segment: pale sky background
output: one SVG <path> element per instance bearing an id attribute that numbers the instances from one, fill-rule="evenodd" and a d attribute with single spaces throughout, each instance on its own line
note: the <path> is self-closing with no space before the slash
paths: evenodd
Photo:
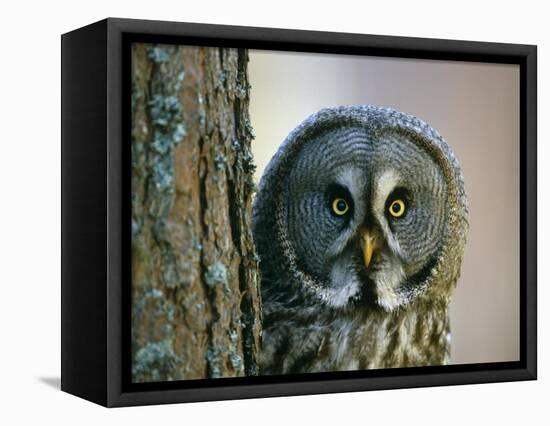
<path id="1" fill-rule="evenodd" d="M 452 147 L 462 166 L 470 207 L 470 230 L 461 275 L 451 307 L 452 347 L 451 363 L 466 363 L 509 361 L 519 360 L 519 66 L 511 65 L 317 54 L 262 51 L 251 50 L 248 76 L 252 85 L 250 111 L 252 123 L 256 136 L 252 146 L 257 166 L 256 179 L 260 177 L 269 160 L 288 133 L 306 117 L 324 107 L 355 104 L 371 104 L 391 107 L 417 116 L 438 130 Z"/>

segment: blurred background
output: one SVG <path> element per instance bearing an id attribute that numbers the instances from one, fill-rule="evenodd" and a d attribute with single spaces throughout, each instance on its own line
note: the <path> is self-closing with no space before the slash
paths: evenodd
<path id="1" fill-rule="evenodd" d="M 462 166 L 470 207 L 470 228 L 461 275 L 451 306 L 452 351 L 451 362 L 457 364 L 519 360 L 519 66 L 510 65 L 424 60 L 394 59 L 340 55 L 312 54 L 250 50 L 249 77 L 252 86 L 250 112 L 256 138 L 252 145 L 257 166 L 256 179 L 260 178 L 268 162 L 288 133 L 306 117 L 324 107 L 357 104 L 371 104 L 391 107 L 417 116 L 438 130 L 452 147 Z"/>

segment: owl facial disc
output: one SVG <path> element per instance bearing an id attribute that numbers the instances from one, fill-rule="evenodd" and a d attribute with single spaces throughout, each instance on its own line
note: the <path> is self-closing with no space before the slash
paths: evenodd
<path id="1" fill-rule="evenodd" d="M 275 228 L 271 238 L 258 238 L 259 251 L 262 262 L 271 262 L 269 268 L 285 267 L 305 293 L 331 307 L 340 308 L 366 303 L 389 311 L 406 304 L 430 290 L 433 278 L 449 253 L 448 246 L 458 234 L 461 247 L 467 225 L 467 207 L 460 170 L 450 148 L 432 128 L 412 116 L 385 108 L 362 106 L 322 110 L 307 120 L 291 133 L 269 165 L 262 179 L 254 213 L 272 214 L 263 224 Z M 266 260 L 266 252 L 276 252 L 272 260 Z"/>

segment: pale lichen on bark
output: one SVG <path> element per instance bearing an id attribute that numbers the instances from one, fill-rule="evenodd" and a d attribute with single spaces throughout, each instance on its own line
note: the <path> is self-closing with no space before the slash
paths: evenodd
<path id="1" fill-rule="evenodd" d="M 246 70 L 248 58 L 246 50 L 137 44 L 132 49 L 132 338 L 133 380 L 138 382 L 239 376 L 257 374 L 256 357 L 260 342 L 261 318 L 258 284 L 258 262 L 252 240 L 250 220 L 253 164 L 250 146 L 253 137 L 248 114 L 249 88 Z"/>

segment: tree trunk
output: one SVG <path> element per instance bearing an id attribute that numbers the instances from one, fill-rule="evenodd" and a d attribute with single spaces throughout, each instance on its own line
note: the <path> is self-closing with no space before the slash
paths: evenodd
<path id="1" fill-rule="evenodd" d="M 253 137 L 248 114 L 249 90 L 247 75 L 247 50 L 235 49 L 136 44 L 132 48 L 132 377 L 134 382 L 230 377 L 257 374 L 256 356 L 260 341 L 260 298 L 258 288 L 258 265 L 252 239 L 250 217 L 254 166 L 249 145 Z"/>

